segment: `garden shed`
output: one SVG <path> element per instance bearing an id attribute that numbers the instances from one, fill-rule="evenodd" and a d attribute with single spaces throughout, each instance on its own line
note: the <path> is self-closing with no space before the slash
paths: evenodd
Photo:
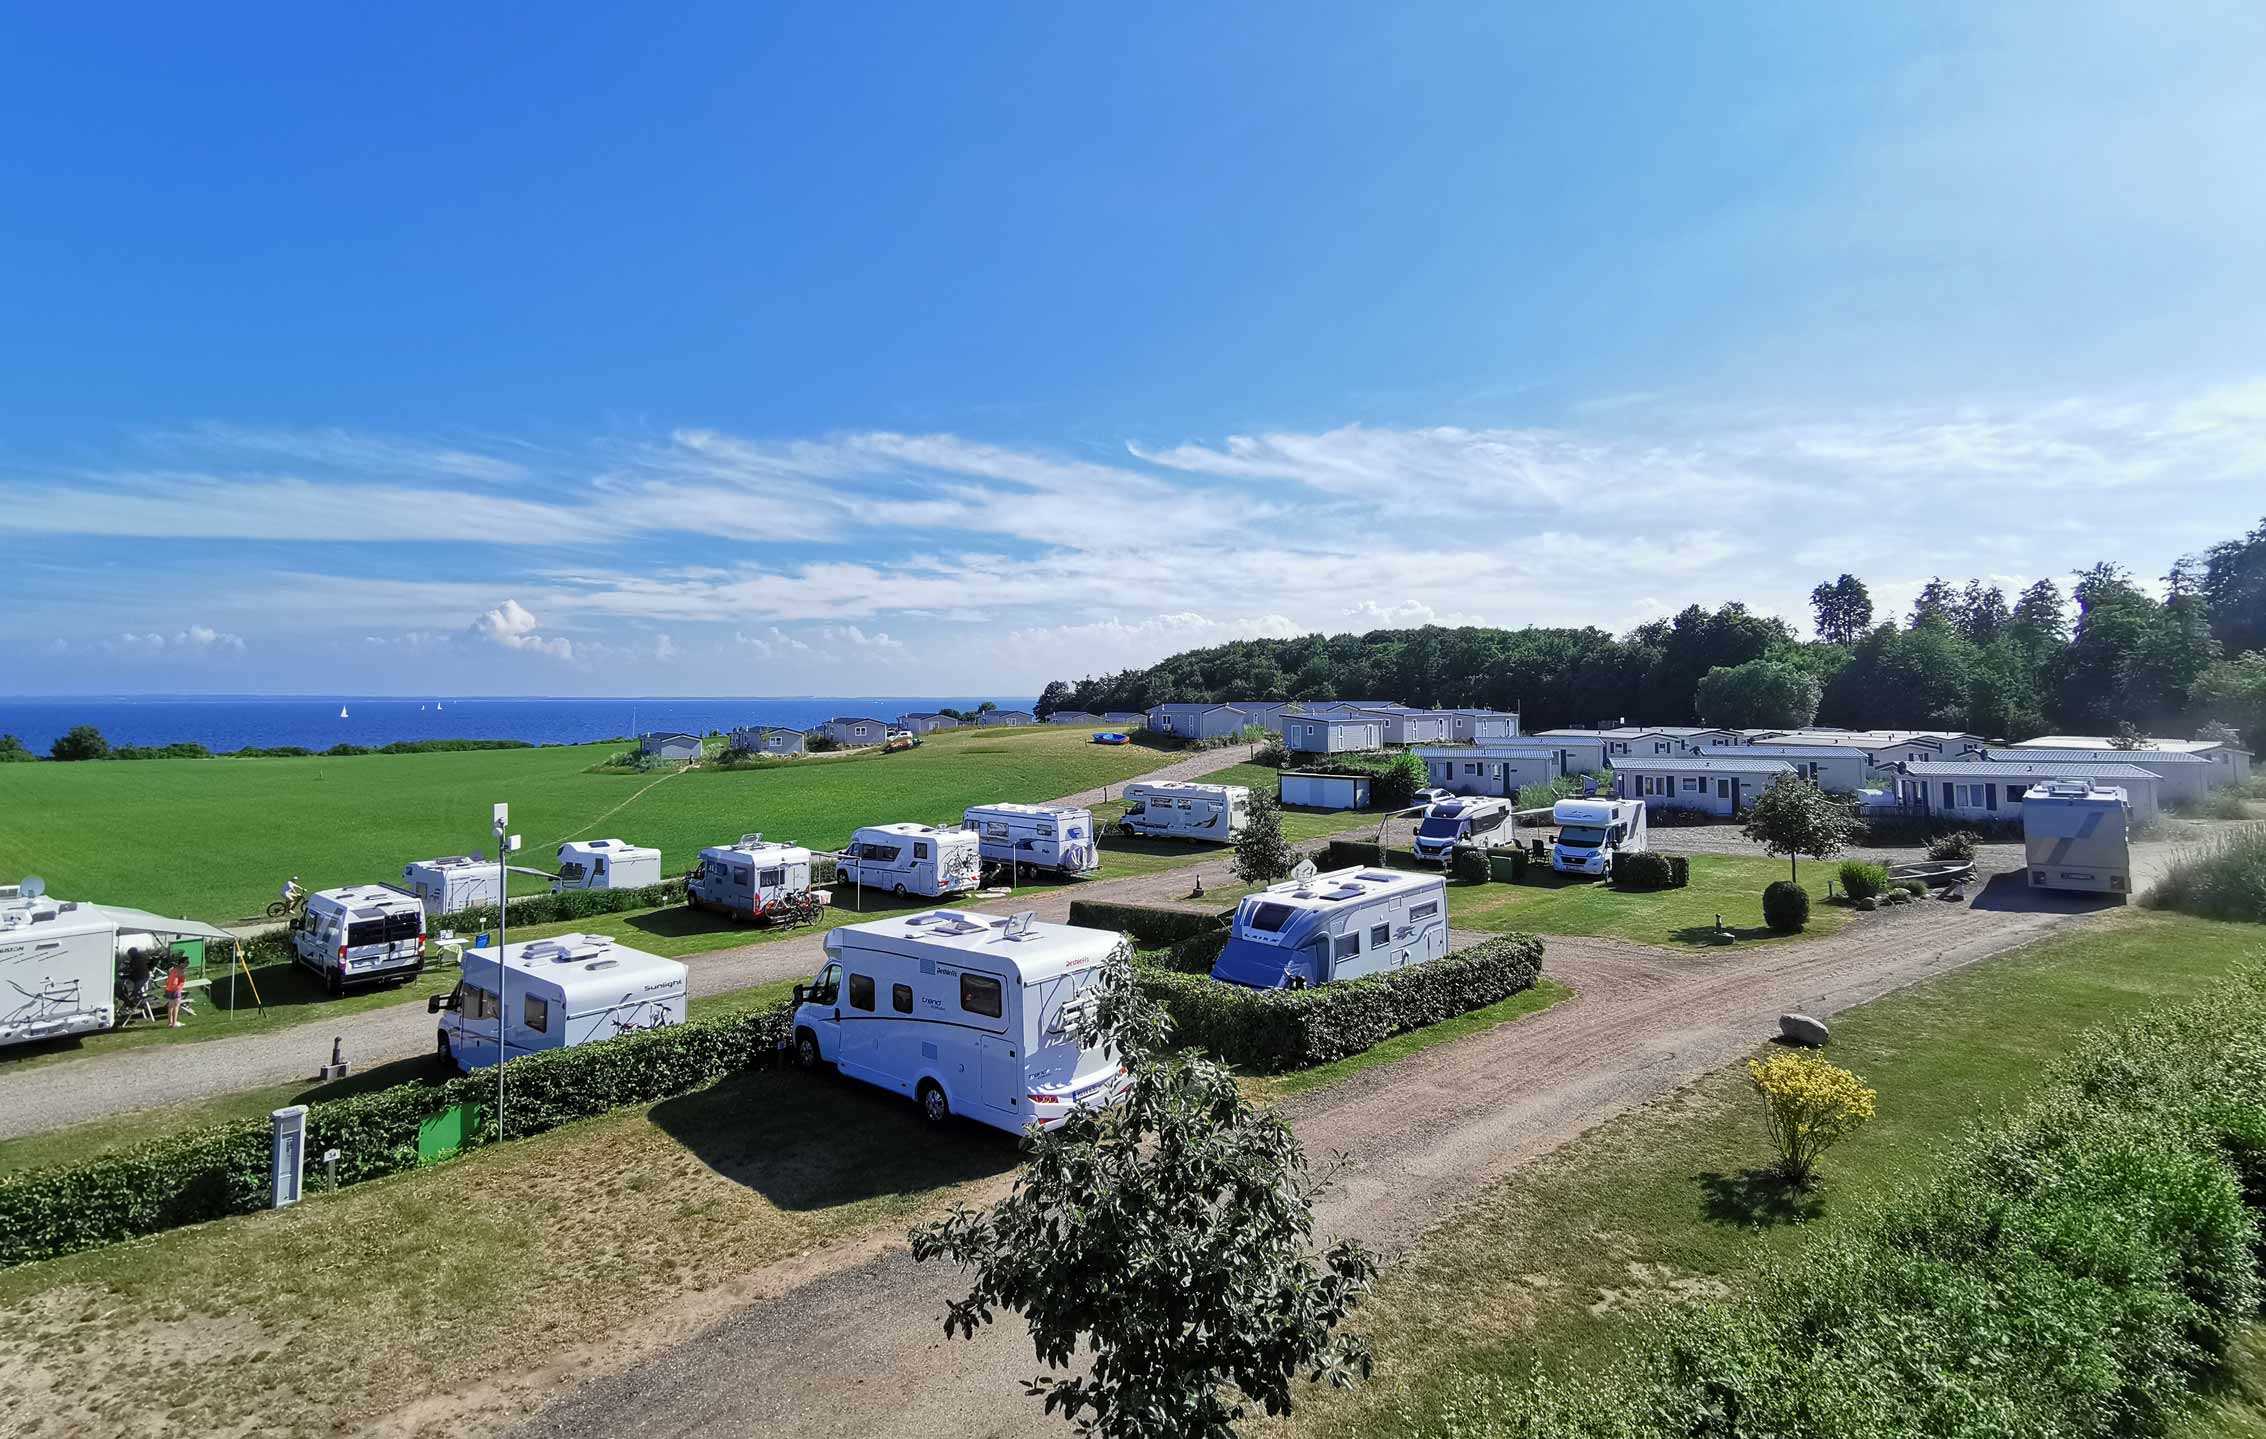
<path id="1" fill-rule="evenodd" d="M 1358 810 L 1367 808 L 1371 798 L 1371 780 L 1370 776 L 1297 771 L 1284 771 L 1279 777 L 1279 797 L 1284 806 L 1333 811 Z"/>

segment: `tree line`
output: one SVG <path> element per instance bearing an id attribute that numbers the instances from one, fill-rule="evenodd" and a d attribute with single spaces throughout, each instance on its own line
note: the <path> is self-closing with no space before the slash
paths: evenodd
<path id="1" fill-rule="evenodd" d="M 1617 636 L 1596 627 L 1426 627 L 1239 641 L 1177 654 L 1148 667 L 1046 685 L 1037 709 L 1142 710 L 1159 703 L 1232 700 L 1389 699 L 1420 706 L 1517 709 L 1529 729 L 1620 723 L 1950 729 L 2017 738 L 2048 731 L 2118 734 L 2266 733 L 2266 520 L 2245 534 L 2178 561 L 2164 577 L 2160 599 L 2113 561 L 2034 582 L 2012 597 L 1986 580 L 1931 578 L 1907 615 L 1877 615 L 1867 584 L 1849 573 L 1819 584 L 1811 594 L 1814 638 L 1803 639 L 1787 621 L 1732 602 L 1711 610 L 1697 604 Z"/>

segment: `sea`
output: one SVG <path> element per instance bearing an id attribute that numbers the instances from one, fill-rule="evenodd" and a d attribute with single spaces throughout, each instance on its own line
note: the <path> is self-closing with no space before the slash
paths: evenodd
<path id="1" fill-rule="evenodd" d="M 299 746 L 319 750 L 341 743 L 374 746 L 419 739 L 510 739 L 539 744 L 588 743 L 665 729 L 701 733 L 763 723 L 804 729 L 838 715 L 890 719 L 907 712 L 973 708 L 987 698 L 1004 708 L 1028 708 L 1028 697 L 980 696 L 511 698 L 436 695 L 419 698 L 356 696 L 99 696 L 0 698 L 0 734 L 13 733 L 35 752 L 44 753 L 56 738 L 77 725 L 94 725 L 112 745 L 200 744 L 217 754 L 247 747 Z"/>

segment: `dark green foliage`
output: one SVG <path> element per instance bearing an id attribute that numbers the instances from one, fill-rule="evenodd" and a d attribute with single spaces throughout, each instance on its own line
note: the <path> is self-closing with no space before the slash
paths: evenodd
<path id="1" fill-rule="evenodd" d="M 1429 782 L 1423 761 L 1416 756 L 1405 752 L 1353 752 L 1325 755 L 1300 755 L 1295 764 L 1296 771 L 1306 773 L 1367 776 L 1372 780 L 1370 799 L 1372 808 L 1390 811 L 1409 807 L 1416 790 Z"/>
<path id="2" fill-rule="evenodd" d="M 85 761 L 105 758 L 111 752 L 108 743 L 99 730 L 92 725 L 81 725 L 73 728 L 52 743 L 49 758 L 59 761 Z"/>
<path id="3" fill-rule="evenodd" d="M 1152 949 L 1167 946 L 1219 929 L 1232 918 L 1232 909 L 1224 914 L 1207 914 L 1178 909 L 1080 899 L 1071 900 L 1067 923 L 1078 927 L 1119 932 L 1128 935 L 1140 949 Z"/>
<path id="4" fill-rule="evenodd" d="M 1281 824 L 1281 807 L 1274 797 L 1260 791 L 1250 795 L 1248 818 L 1245 827 L 1234 839 L 1232 869 L 1237 878 L 1246 884 L 1268 884 L 1287 877 L 1299 859 L 1283 834 Z"/>
<path id="5" fill-rule="evenodd" d="M 1806 890 L 1792 881 L 1773 881 L 1763 892 L 1762 905 L 1766 925 L 1774 931 L 1782 933 L 1797 933 L 1806 927 L 1810 910 L 1810 899 Z"/>
<path id="6" fill-rule="evenodd" d="M 1384 847 L 1381 854 L 1378 844 L 1356 840 L 1334 839 L 1326 845 L 1317 864 L 1324 871 L 1372 865 L 1437 873 L 1440 867 L 1438 861 L 1419 858 L 1412 849 Z"/>
<path id="7" fill-rule="evenodd" d="M 1872 626 L 1873 606 L 1867 587 L 1853 575 L 1844 572 L 1836 581 L 1820 584 L 1812 590 L 1811 602 L 1815 615 L 1815 627 L 1820 639 L 1827 644 L 1846 646 L 1853 643 Z"/>
<path id="8" fill-rule="evenodd" d="M 317 752 L 304 746 L 286 745 L 265 747 L 246 747 L 230 753 L 230 758 L 288 758 L 311 757 Z"/>
<path id="9" fill-rule="evenodd" d="M 1889 888 L 1890 876 L 1886 867 L 1877 863 L 1852 860 L 1841 863 L 1837 873 L 1845 894 L 1852 900 L 1877 897 Z"/>
<path id="10" fill-rule="evenodd" d="M 2173 910 L 2207 918 L 2266 924 L 2266 826 L 2253 825 L 2219 835 L 2202 845 L 2185 849 L 2141 902 L 2152 908 Z"/>
<path id="11" fill-rule="evenodd" d="M 1491 866 L 1488 854 L 1477 848 L 1459 847 L 1452 851 L 1453 859 L 1452 863 L 1453 875 L 1456 880 L 1466 883 L 1487 883 L 1491 877 Z"/>
<path id="12" fill-rule="evenodd" d="M 813 754 L 835 752 L 845 747 L 836 737 L 814 730 L 806 734 L 804 746 L 805 752 Z"/>
<path id="13" fill-rule="evenodd" d="M 190 742 L 180 742 L 161 746 L 119 746 L 111 748 L 106 757 L 113 760 L 192 759 L 207 759 L 213 756 L 204 745 Z"/>
<path id="14" fill-rule="evenodd" d="M 37 758 L 24 744 L 20 737 L 12 733 L 0 733 L 0 763 L 36 762 Z"/>
<path id="15" fill-rule="evenodd" d="M 1541 972 L 1543 949 L 1540 939 L 1516 934 L 1496 937 L 1438 960 L 1349 981 L 1299 990 L 1256 991 L 1195 976 L 1151 970 L 1140 974 L 1140 989 L 1169 1014 L 1176 1039 L 1230 1064 L 1261 1073 L 1300 1069 L 1361 1053 L 1390 1036 L 1485 1007 L 1532 986 Z"/>
<path id="16" fill-rule="evenodd" d="M 1635 890 L 1652 890 L 1683 887 L 1688 883 L 1688 858 L 1646 851 L 1619 856 L 1613 863 L 1612 884 L 1617 888 Z"/>
<path id="17" fill-rule="evenodd" d="M 2019 817 L 2001 821 L 1949 820 L 1934 816 L 1880 815 L 1863 820 L 1850 842 L 1882 847 L 1896 847 L 1934 843 L 1953 834 L 1970 834 L 1978 843 L 2018 841 L 2023 837 Z"/>
<path id="18" fill-rule="evenodd" d="M 511 899 L 508 918 L 513 926 L 533 926 L 656 907 L 681 902 L 685 897 L 685 879 L 678 878 L 639 888 L 576 890 Z M 486 930 L 496 926 L 498 919 L 495 905 L 484 905 L 440 916 L 430 923 L 433 933 L 445 929 L 461 932 Z"/>
<path id="19" fill-rule="evenodd" d="M 1695 706 L 1701 723 L 1736 728 L 1798 728 L 1814 721 L 1823 691 L 1819 679 L 1793 663 L 1759 658 L 1737 666 L 1712 668 L 1700 679 L 1695 692 Z"/>
<path id="20" fill-rule="evenodd" d="M 1973 831 L 1961 829 L 1937 836 L 1929 842 L 1927 853 L 1931 860 L 1968 862 L 1974 860 L 1981 837 Z"/>
<path id="21" fill-rule="evenodd" d="M 1742 833 L 1774 855 L 1789 857 L 1791 878 L 1798 878 L 1798 855 L 1822 859 L 1839 852 L 1850 840 L 1858 826 L 1847 805 L 1805 777 L 1782 773 L 1751 803 L 1741 827 Z"/>

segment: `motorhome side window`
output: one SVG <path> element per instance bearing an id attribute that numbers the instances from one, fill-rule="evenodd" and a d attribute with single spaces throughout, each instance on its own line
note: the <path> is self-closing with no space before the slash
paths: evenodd
<path id="1" fill-rule="evenodd" d="M 1385 946 L 1390 943 L 1391 925 L 1387 923 L 1373 926 L 1370 932 L 1369 942 L 1372 949 Z"/>
<path id="2" fill-rule="evenodd" d="M 926 861 L 930 856 L 930 847 L 927 842 L 917 841 L 913 845 L 914 857 L 916 861 Z"/>
<path id="3" fill-rule="evenodd" d="M 823 970 L 810 997 L 812 1002 L 824 1005 L 837 1003 L 843 968 L 838 964 L 829 963 Z"/>
<path id="4" fill-rule="evenodd" d="M 747 886 L 750 882 L 753 871 L 751 867 L 734 865 L 732 869 L 731 880 L 735 886 Z"/>
<path id="5" fill-rule="evenodd" d="M 875 1009 L 875 980 L 869 976 L 852 973 L 848 981 L 849 1003 L 852 1008 L 870 1012 Z"/>
<path id="6" fill-rule="evenodd" d="M 899 1013 L 912 1013 L 914 1006 L 913 991 L 909 985 L 899 983 L 892 986 L 892 1008 Z"/>
<path id="7" fill-rule="evenodd" d="M 960 978 L 960 1003 L 963 1011 L 998 1019 L 1003 1013 L 1003 991 L 999 980 L 990 977 L 964 974 Z"/>
<path id="8" fill-rule="evenodd" d="M 549 1005 L 547 999 L 534 995 L 526 995 L 523 1000 L 523 1023 L 526 1028 L 541 1033 L 548 1033 Z"/>
<path id="9" fill-rule="evenodd" d="M 495 1017 L 497 1012 L 496 997 L 487 990 L 467 984 L 464 988 L 460 1011 L 467 1020 L 487 1020 Z"/>
<path id="10" fill-rule="evenodd" d="M 1350 933 L 1338 936 L 1335 942 L 1335 958 L 1342 959 L 1359 955 L 1361 942 L 1359 932 Z"/>
<path id="11" fill-rule="evenodd" d="M 767 868 L 762 873 L 761 883 L 763 888 L 767 889 L 781 886 L 784 882 L 784 868 Z"/>
<path id="12" fill-rule="evenodd" d="M 1437 902 L 1427 902 L 1410 907 L 1410 918 L 1412 922 L 1425 920 L 1434 917 L 1438 911 Z"/>

